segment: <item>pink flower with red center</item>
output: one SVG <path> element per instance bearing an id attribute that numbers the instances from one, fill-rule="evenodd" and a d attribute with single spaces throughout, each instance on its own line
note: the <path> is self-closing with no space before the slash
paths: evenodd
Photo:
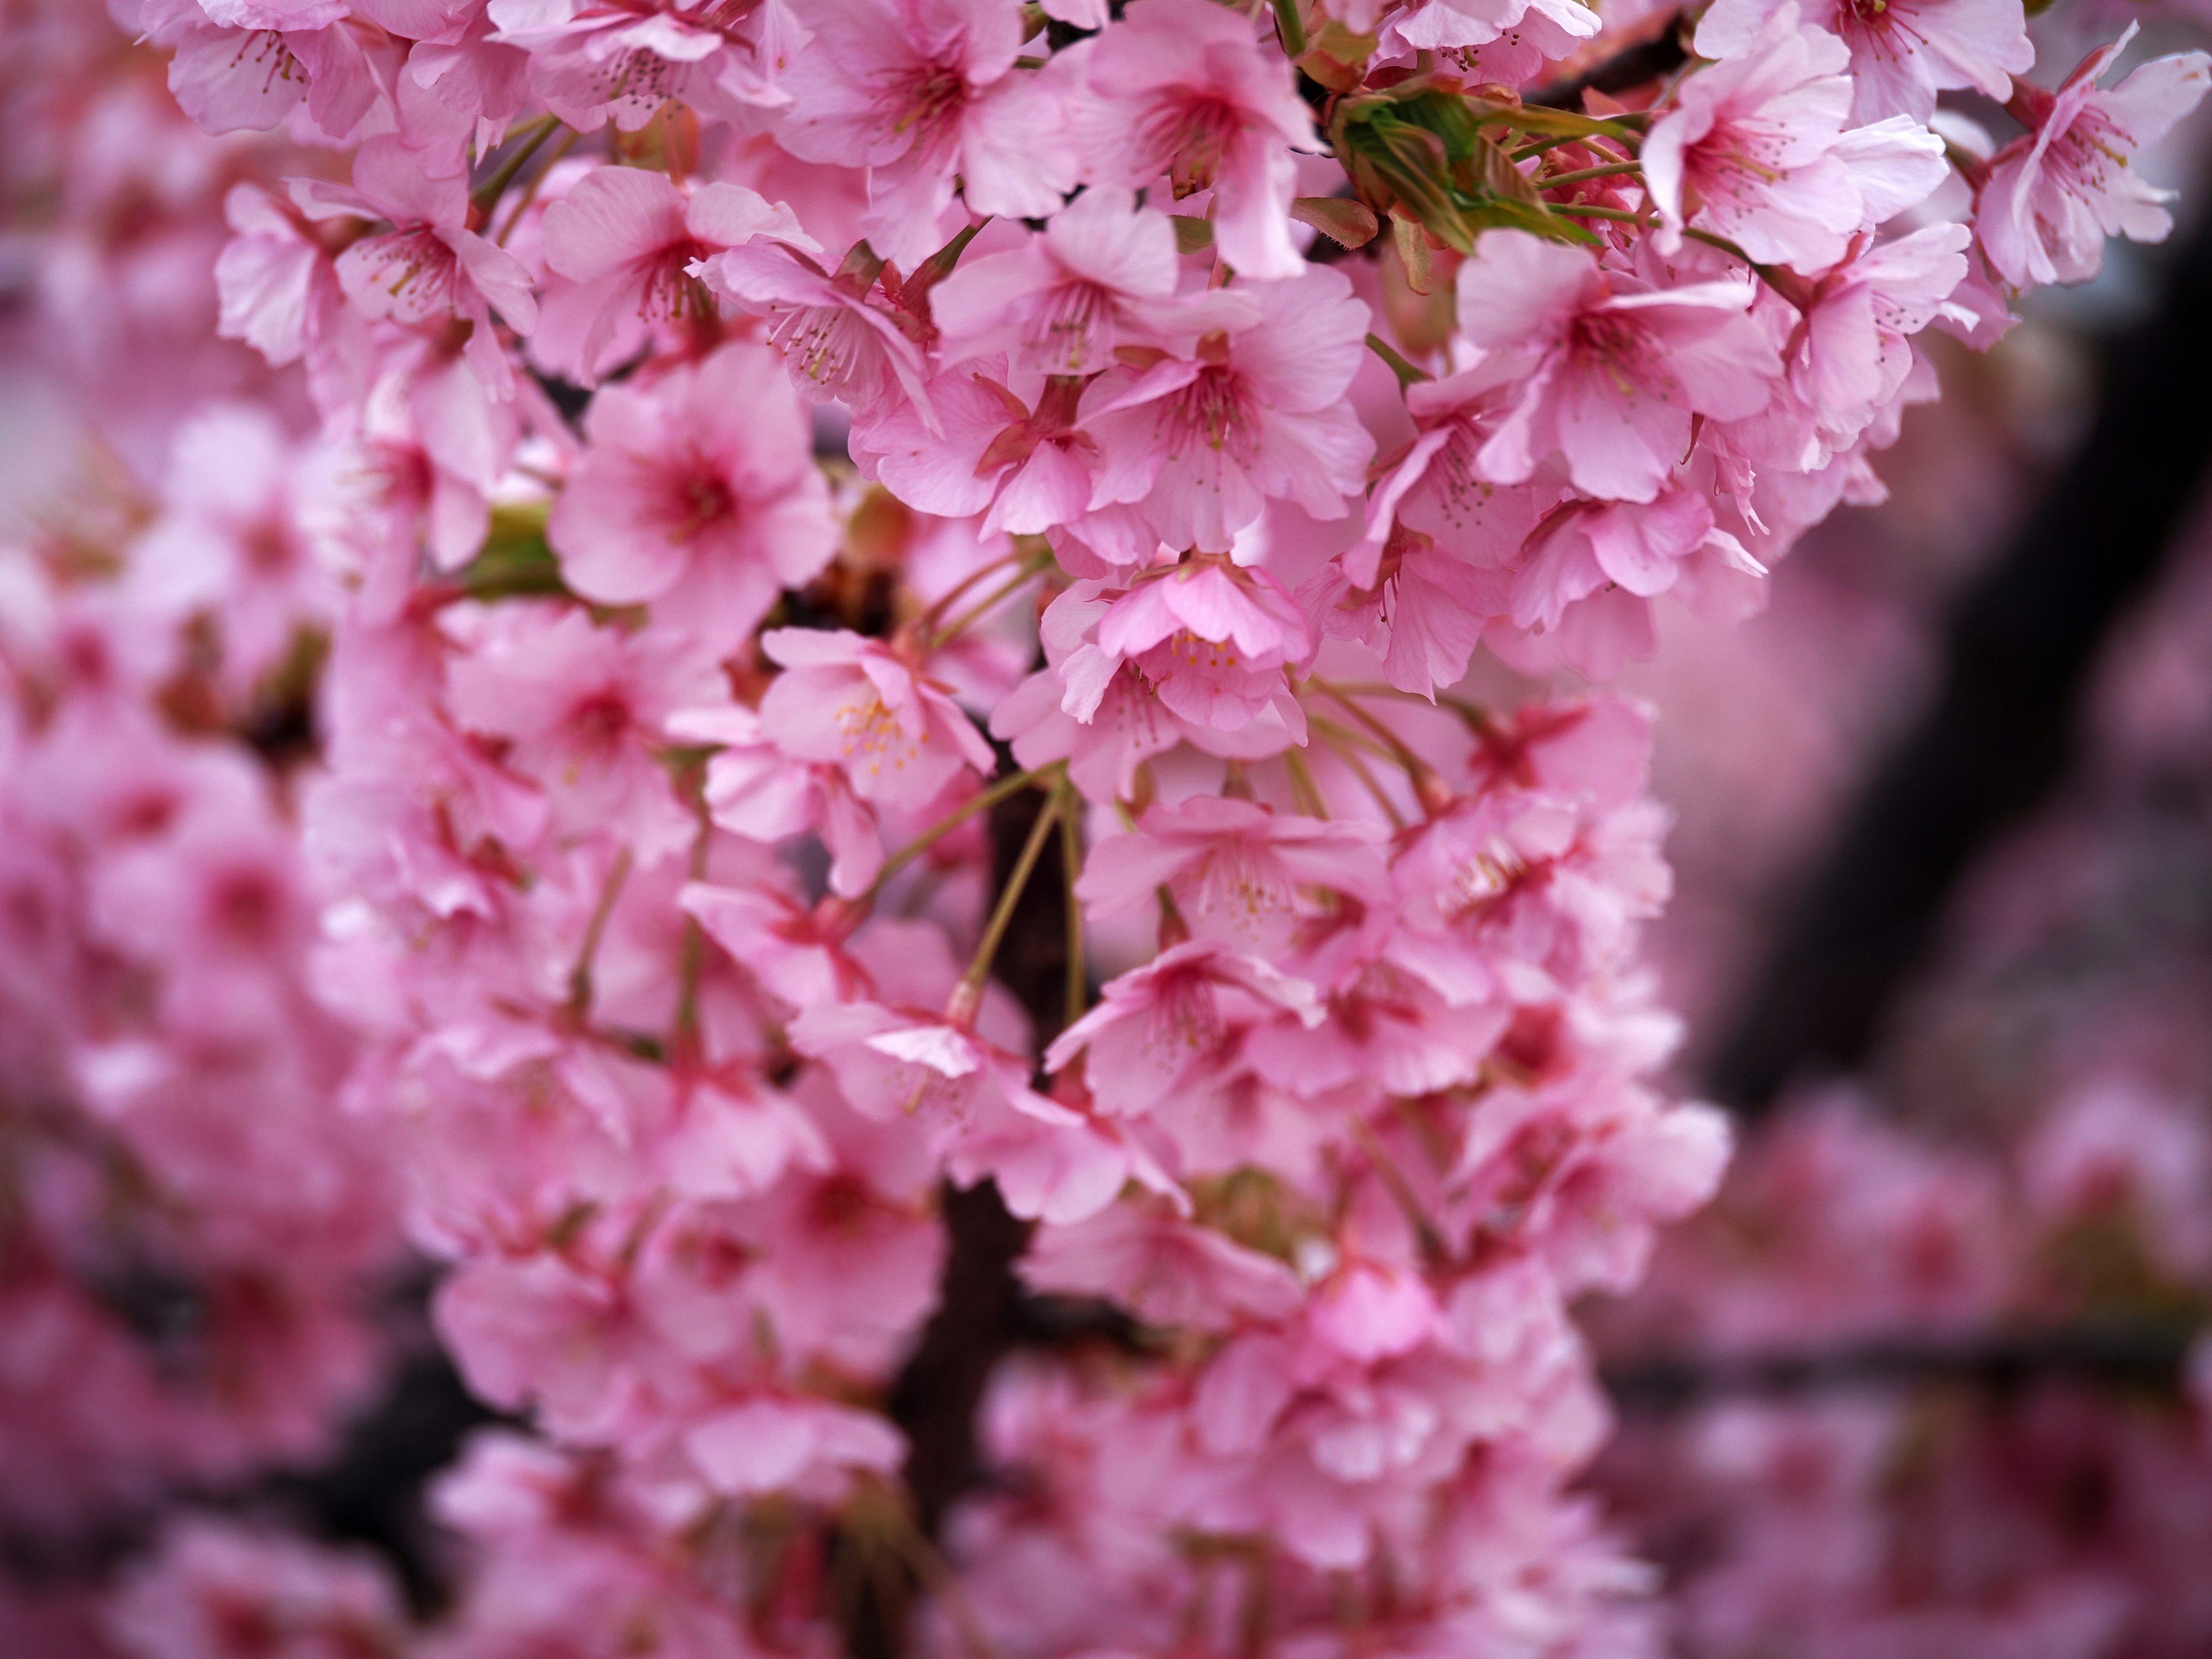
<path id="1" fill-rule="evenodd" d="M 1142 189 L 1168 175 L 1178 197 L 1211 188 L 1215 240 L 1223 259 L 1245 276 L 1268 279 L 1297 277 L 1305 267 L 1291 237 L 1288 211 L 1297 185 L 1291 150 L 1319 149 L 1310 117 L 1284 63 L 1262 52 L 1257 32 L 1244 14 L 1201 0 L 1135 0 L 1117 25 L 1067 54 L 1079 60 L 1088 96 L 1072 114 L 1088 182 Z"/>
<path id="2" fill-rule="evenodd" d="M 861 227 L 878 255 L 909 270 L 945 240 L 945 218 L 957 179 L 971 213 L 1040 219 L 1057 212 L 1076 179 L 1076 155 L 1064 131 L 1063 101 L 1041 75 L 1016 66 L 1024 30 L 1018 0 L 814 0 L 806 15 L 816 38 L 785 80 L 795 106 L 780 135 L 784 146 L 805 160 L 869 168 L 870 210 Z"/>
<path id="3" fill-rule="evenodd" d="M 656 629 L 631 633 L 595 624 L 581 610 L 547 602 L 504 605 L 477 614 L 450 615 L 449 629 L 466 650 L 447 670 L 448 698 L 455 720 L 463 728 L 508 740 L 507 763 L 541 785 L 553 804 L 553 830 L 568 839 L 585 841 L 615 833 L 647 864 L 684 848 L 696 830 L 690 812 L 669 789 L 659 759 L 670 716 L 712 698 L 721 687 L 711 659 L 693 639 Z"/>
<path id="4" fill-rule="evenodd" d="M 623 385 L 600 390 L 586 417 L 589 447 L 554 507 L 547 532 L 568 583 L 587 599 L 611 605 L 650 604 L 679 616 L 715 649 L 727 650 L 760 623 L 780 590 L 811 580 L 833 555 L 837 531 L 826 484 L 813 461 L 810 425 L 771 354 L 760 346 L 738 342 L 696 365 L 678 365 L 647 390 Z"/>
<path id="5" fill-rule="evenodd" d="M 1513 230 L 1486 232 L 1457 276 L 1460 324 L 1473 344 L 1510 358 L 1518 374 L 1512 398 L 1477 457 L 1484 477 L 1498 483 L 1522 483 L 1551 453 L 1563 455 L 1576 488 L 1595 496 L 1638 502 L 1654 500 L 1690 447 L 1694 416 L 1735 419 L 1755 414 L 1766 404 L 1782 364 L 1773 347 L 1746 313 L 1753 295 L 1748 280 L 1662 287 L 1601 264 L 1593 255 Z"/>
<path id="6" fill-rule="evenodd" d="M 1287 499 L 1316 520 L 1340 519 L 1363 489 L 1374 442 L 1345 399 L 1362 360 L 1370 314 L 1342 273 L 1323 266 L 1291 280 L 1250 288 L 1261 311 L 1255 322 L 1206 336 L 1189 357 L 1159 357 L 1143 368 L 1117 368 L 1098 379 L 1085 393 L 1081 418 L 1101 447 L 1102 463 L 1093 507 L 1127 503 L 1169 548 L 1226 552 L 1236 532 L 1257 520 L 1268 498 Z"/>
<path id="7" fill-rule="evenodd" d="M 2100 88 L 2098 80 L 2131 42 L 2138 27 L 2130 23 L 2119 40 L 2091 53 L 2054 94 L 2023 82 L 2016 90 L 2013 111 L 2030 130 L 1996 155 L 1977 202 L 1977 235 L 1996 275 L 2016 288 L 2087 281 L 2100 270 L 2105 238 L 2118 234 L 2142 243 L 2163 240 L 2172 227 L 2164 204 L 2172 194 L 2146 183 L 2130 166 L 2138 150 L 2160 138 L 2201 101 L 2212 81 L 2212 58 L 2199 51 L 2160 58 L 2138 67 L 2115 88 Z"/>
<path id="8" fill-rule="evenodd" d="M 634 356 L 649 337 L 718 318 L 720 304 L 692 272 L 695 264 L 757 236 L 819 254 L 791 210 L 740 185 L 709 181 L 686 193 L 659 173 L 629 167 L 605 167 L 585 176 L 546 211 L 543 230 L 545 264 L 556 278 L 545 295 L 532 349 L 540 362 L 585 386 L 596 385 L 600 375 Z"/>
<path id="9" fill-rule="evenodd" d="M 838 765 L 860 799 L 876 804 L 922 805 L 934 799 L 967 768 L 988 778 L 997 765 L 989 744 L 946 691 L 883 642 L 849 633 L 782 628 L 762 635 L 762 650 L 787 671 L 771 684 L 760 706 L 762 731 L 793 759 Z"/>

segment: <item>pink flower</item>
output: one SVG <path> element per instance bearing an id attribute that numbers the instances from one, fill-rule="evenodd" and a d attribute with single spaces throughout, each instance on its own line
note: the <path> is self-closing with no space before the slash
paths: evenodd
<path id="1" fill-rule="evenodd" d="M 840 766 L 856 796 L 869 802 L 921 805 L 935 798 L 967 768 L 988 778 L 997 767 L 990 745 L 945 692 L 881 642 L 848 633 L 781 628 L 762 636 L 762 650 L 787 670 L 770 686 L 761 704 L 762 731 L 793 758 Z"/>
<path id="2" fill-rule="evenodd" d="M 708 700 L 720 689 L 720 678 L 695 639 L 659 629 L 631 632 L 596 625 L 582 610 L 544 602 L 508 604 L 448 624 L 467 651 L 448 669 L 448 698 L 456 721 L 465 729 L 507 739 L 507 763 L 538 783 L 553 803 L 553 829 L 563 837 L 589 841 L 611 833 L 647 863 L 687 847 L 696 830 L 690 812 L 670 788 L 659 756 L 668 743 L 665 724 L 675 712 Z"/>
<path id="3" fill-rule="evenodd" d="M 708 763 L 703 797 L 716 826 L 750 840 L 775 845 L 810 832 L 818 834 L 832 856 L 830 881 L 833 892 L 855 898 L 867 891 L 884 862 L 884 847 L 873 810 L 854 793 L 842 770 L 835 765 L 795 762 L 763 732 L 758 714 L 733 706 L 684 710 L 668 722 L 672 736 L 720 746 Z"/>
<path id="4" fill-rule="evenodd" d="M 1835 264 L 1863 222 L 1878 222 L 1909 203 L 1886 199 L 1911 191 L 1889 184 L 1870 212 L 1852 165 L 1917 172 L 1917 199 L 1934 189 L 1947 173 L 1940 139 L 1907 120 L 1893 134 L 1887 129 L 1851 135 L 1854 145 L 1876 151 L 1863 159 L 1844 145 L 1844 128 L 1851 99 L 1848 53 L 1834 35 L 1798 26 L 1795 8 L 1785 3 L 1741 50 L 1683 82 L 1670 109 L 1654 122 L 1641 154 L 1646 185 L 1666 228 L 1656 243 L 1664 253 L 1678 248 L 1686 223 L 1730 238 L 1755 262 L 1787 264 L 1809 273 Z"/>
<path id="5" fill-rule="evenodd" d="M 716 302 L 691 272 L 694 264 L 759 235 L 819 254 L 789 208 L 735 184 L 707 183 L 685 194 L 659 172 L 608 166 L 585 176 L 546 211 L 543 231 L 545 264 L 562 280 L 550 287 L 532 343 L 533 353 L 550 367 L 589 386 L 611 368 L 635 356 L 647 338 L 665 329 L 717 315 Z"/>
<path id="6" fill-rule="evenodd" d="M 945 361 L 1003 351 L 1016 370 L 1050 375 L 1089 375 L 1114 367 L 1117 347 L 1152 346 L 1186 354 L 1205 333 L 1252 325 L 1263 315 L 1258 301 L 1245 291 L 1218 289 L 1178 297 L 1180 267 L 1171 221 L 1159 211 L 1136 206 L 1130 191 L 1095 185 L 1052 216 L 1042 232 L 1013 250 L 968 259 L 930 291 L 930 307 Z"/>
<path id="7" fill-rule="evenodd" d="M 1571 57 L 1578 45 L 1597 34 L 1602 23 L 1577 0 L 1414 0 L 1380 19 L 1379 32 L 1386 53 L 1397 47 L 1409 52 L 1443 51 L 1467 67 L 1472 77 L 1517 85 L 1541 73 L 1546 64 Z M 1358 23 L 1358 28 L 1376 29 L 1373 23 Z"/>
<path id="8" fill-rule="evenodd" d="M 1215 940 L 1194 939 L 1162 952 L 1153 962 L 1109 981 L 1100 1003 L 1057 1037 L 1044 1057 L 1048 1071 L 1061 1072 L 1088 1050 L 1085 1077 L 1101 1109 L 1119 1115 L 1141 1115 L 1161 1109 L 1200 1066 L 1221 1058 L 1225 1047 L 1247 1027 L 1282 1011 L 1309 1028 L 1324 1018 L 1312 986 Z"/>
<path id="9" fill-rule="evenodd" d="M 309 482 L 307 453 L 292 446 L 265 408 L 253 404 L 210 408 L 178 432 L 161 515 L 138 544 L 129 586 L 137 597 L 179 627 L 198 613 L 210 619 L 221 653 L 220 676 L 228 690 L 243 700 L 259 679 L 282 665 L 304 631 L 325 627 L 337 612 L 339 594 L 311 550 L 307 526 Z"/>
<path id="10" fill-rule="evenodd" d="M 1073 1225 L 1044 1227 L 1017 1270 L 1032 1291 L 1107 1297 L 1150 1322 L 1211 1331 L 1229 1331 L 1245 1321 L 1281 1322 L 1296 1314 L 1303 1299 L 1298 1281 L 1285 1263 L 1237 1244 L 1214 1230 L 1182 1218 L 1164 1206 L 1121 1203 Z"/>
<path id="11" fill-rule="evenodd" d="M 822 569 L 834 552 L 836 530 L 825 483 L 812 460 L 810 425 L 769 351 L 740 342 L 725 346 L 702 363 L 677 366 L 649 390 L 610 386 L 597 394 L 585 422 L 591 444 L 555 507 L 547 532 L 569 584 L 588 599 L 611 605 L 651 603 L 684 620 L 717 649 L 726 651 L 756 627 L 782 587 L 803 585 Z"/>
<path id="12" fill-rule="evenodd" d="M 264 1535 L 210 1516 L 186 1514 L 170 1523 L 152 1554 L 136 1561 L 106 1607 L 107 1632 L 131 1659 L 246 1659 L 256 1654 L 283 1659 L 343 1653 L 375 1654 L 403 1651 L 410 1637 L 398 1587 L 382 1567 L 366 1553 L 342 1553 L 274 1534 Z"/>
<path id="13" fill-rule="evenodd" d="M 1131 503 L 1166 546 L 1226 552 L 1235 534 L 1258 519 L 1267 498 L 1286 498 L 1318 520 L 1340 519 L 1362 489 L 1374 442 L 1345 399 L 1364 355 L 1369 313 L 1342 273 L 1323 266 L 1290 281 L 1254 287 L 1261 313 L 1253 323 L 1206 336 L 1191 358 L 1164 357 L 1140 369 L 1117 368 L 1096 380 L 1085 394 L 1081 417 L 1103 453 L 1093 507 Z"/>
<path id="14" fill-rule="evenodd" d="M 1856 0 L 1796 0 L 1805 25 L 1839 36 L 1850 51 L 1850 119 L 1863 124 L 1902 114 L 1923 124 L 1935 111 L 1937 91 L 1973 88 L 2000 102 L 2010 95 L 2011 78 L 2032 67 L 2035 53 L 2020 0 L 1887 0 L 1881 5 L 1861 4 Z M 1715 59 L 1736 57 L 1748 48 L 1765 22 L 1791 0 L 1717 0 L 1699 21 L 1695 43 L 1700 55 Z"/>
<path id="15" fill-rule="evenodd" d="M 2087 281 L 2100 270 L 2105 237 L 2118 234 L 2143 243 L 2162 240 L 2171 231 L 2172 218 L 2161 204 L 2172 195 L 2148 185 L 2130 169 L 2136 153 L 2164 136 L 2201 101 L 2212 78 L 2212 58 L 2201 52 L 2165 57 L 2140 66 L 2109 91 L 2095 83 L 2135 37 L 2132 23 L 2119 40 L 2091 53 L 2054 94 L 2023 83 L 2015 91 L 2015 112 L 2030 130 L 1996 155 L 1978 201 L 1976 232 L 1995 274 L 2015 288 Z"/>
<path id="16" fill-rule="evenodd" d="M 1216 243 L 1224 259 L 1243 276 L 1267 279 L 1297 277 L 1305 267 L 1290 236 L 1289 207 L 1296 189 L 1292 149 L 1318 148 L 1310 117 L 1282 62 L 1262 52 L 1255 32 L 1242 14 L 1200 0 L 1138 0 L 1091 44 L 1076 48 L 1089 96 L 1073 117 L 1086 182 L 1141 189 L 1169 174 L 1177 196 L 1212 188 Z"/>
<path id="17" fill-rule="evenodd" d="M 971 362 L 929 382 L 927 404 L 885 399 L 853 427 L 850 447 L 855 459 L 908 505 L 942 517 L 982 515 L 980 535 L 1034 534 L 1066 526 L 1084 517 L 1093 493 L 1098 446 L 1074 421 L 1079 382 L 1067 377 L 1048 380 L 1036 396 L 1035 410 L 989 370 Z"/>
<path id="18" fill-rule="evenodd" d="M 1523 482 L 1547 454 L 1562 454 L 1576 487 L 1591 495 L 1635 501 L 1653 501 L 1690 445 L 1694 415 L 1731 420 L 1754 414 L 1766 404 L 1781 366 L 1774 349 L 1745 313 L 1752 296 L 1748 283 L 1710 282 L 1665 289 L 1603 266 L 1591 254 L 1516 231 L 1486 232 L 1457 276 L 1460 324 L 1477 347 L 1511 356 L 1521 375 L 1510 404 L 1478 457 L 1484 476 L 1499 483 Z"/>
<path id="19" fill-rule="evenodd" d="M 747 108 L 778 108 L 790 102 L 775 81 L 805 36 L 784 0 L 491 0 L 487 12 L 498 31 L 489 39 L 530 53 L 532 86 L 556 115 L 580 131 L 594 131 L 611 118 L 623 132 L 641 129 L 673 98 L 730 119 L 742 118 Z"/>
<path id="20" fill-rule="evenodd" d="M 1323 905 L 1322 894 L 1365 903 L 1380 901 L 1387 889 L 1379 827 L 1358 823 L 1328 823 L 1297 815 L 1277 814 L 1255 803 L 1200 794 L 1174 805 L 1157 805 L 1147 810 L 1133 833 L 1103 841 L 1093 848 L 1075 891 L 1095 913 L 1106 915 L 1153 902 L 1163 887 L 1175 898 L 1177 913 L 1194 934 L 1229 943 L 1265 957 L 1276 957 Z"/>
<path id="21" fill-rule="evenodd" d="M 810 1007 L 791 1027 L 794 1047 L 825 1061 L 855 1112 L 879 1121 L 904 1112 L 920 1116 L 933 1149 L 954 1179 L 964 1185 L 993 1176 L 1014 1214 L 1063 1224 L 1084 1220 L 1105 1208 L 1133 1174 L 1164 1182 L 1143 1156 L 1111 1130 L 1028 1087 L 1029 1063 L 972 1032 L 866 1002 Z"/>
<path id="22" fill-rule="evenodd" d="M 1152 577 L 1111 598 L 1087 641 L 1066 656 L 1059 668 L 1066 689 L 1061 707 L 1079 721 L 1094 720 L 1114 679 L 1126 665 L 1152 688 L 1169 711 L 1197 726 L 1236 732 L 1275 708 L 1303 733 L 1303 721 L 1289 696 L 1285 670 L 1307 661 L 1314 647 L 1304 614 L 1265 570 L 1239 568 L 1223 558 L 1202 557 Z M 1077 584 L 1054 605 L 1079 604 L 1092 596 L 1091 584 Z"/>
<path id="23" fill-rule="evenodd" d="M 787 148 L 805 160 L 870 168 L 870 210 L 861 227 L 877 253 L 908 271 L 946 240 L 941 224 L 957 178 L 970 213 L 1039 219 L 1055 213 L 1076 180 L 1076 155 L 1063 133 L 1062 101 L 1038 74 L 1015 68 L 1023 29 L 1017 0 L 815 0 L 806 13 L 816 38 L 785 80 L 795 105 L 779 137 Z"/>
<path id="24" fill-rule="evenodd" d="M 492 308 L 518 331 L 527 335 L 536 323 L 537 307 L 528 275 L 516 258 L 467 228 L 471 208 L 465 178 L 428 173 L 420 158 L 395 138 L 379 138 L 364 144 L 355 158 L 351 189 L 306 179 L 294 182 L 293 197 L 310 219 L 325 220 L 345 216 L 389 222 L 394 228 L 354 241 L 337 260 L 337 276 L 353 306 L 366 317 L 418 328 L 457 318 L 473 325 L 467 351 L 481 378 L 501 396 L 512 395 L 513 373 L 490 329 Z"/>
<path id="25" fill-rule="evenodd" d="M 1949 302 L 1949 297 L 1966 274 L 1972 233 L 1966 226 L 1948 223 L 1929 226 L 1866 250 L 1819 278 L 1786 356 L 1790 391 L 1819 428 L 1824 446 L 1820 459 L 1847 448 L 1903 392 L 1917 361 L 1911 338 L 1942 315 L 1971 323 L 1971 316 Z"/>
<path id="26" fill-rule="evenodd" d="M 1444 379 L 1416 383 L 1406 390 L 1407 409 L 1421 428 L 1419 436 L 1375 487 L 1362 539 L 1301 588 L 1300 596 L 1326 636 L 1361 640 L 1382 654 L 1385 678 L 1394 687 L 1426 696 L 1461 679 L 1488 623 L 1508 611 L 1506 572 L 1545 505 L 1557 496 L 1556 484 L 1500 485 L 1484 479 L 1478 466 L 1481 447 L 1513 393 L 1516 367 L 1509 360 L 1495 360 Z"/>
<path id="27" fill-rule="evenodd" d="M 786 357 L 793 377 L 804 389 L 862 410 L 898 391 L 920 404 L 926 422 L 932 420 L 924 386 L 926 369 L 921 352 L 887 312 L 866 302 L 872 279 L 865 283 L 825 274 L 810 260 L 770 244 L 753 242 L 711 257 L 696 272 L 713 291 L 770 319 L 770 342 Z"/>

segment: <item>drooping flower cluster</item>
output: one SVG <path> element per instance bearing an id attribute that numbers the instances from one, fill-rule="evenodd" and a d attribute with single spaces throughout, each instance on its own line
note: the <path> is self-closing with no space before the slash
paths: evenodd
<path id="1" fill-rule="evenodd" d="M 142 563 L 158 602 L 219 630 L 210 696 L 245 697 L 283 661 L 289 626 L 251 477 L 319 493 L 321 763 L 295 792 L 321 903 L 313 989 L 361 1042 L 348 1099 L 400 1150 L 415 1242 L 445 1264 L 436 1324 L 471 1387 L 542 1436 L 481 1442 L 440 1500 L 480 1565 L 434 1652 L 826 1652 L 921 1589 L 914 1641 L 998 1653 L 1639 1651 L 1644 1578 L 1568 1488 L 1607 1425 L 1570 1301 L 1638 1278 L 1654 1229 L 1702 1202 L 1726 1158 L 1724 1122 L 1654 1084 L 1676 1037 L 1637 949 L 1668 890 L 1644 708 L 1595 693 L 1489 708 L 1455 691 L 1476 653 L 1599 678 L 1650 650 L 1662 596 L 1731 617 L 1757 609 L 1767 567 L 1838 501 L 1879 493 L 1868 459 L 1933 384 L 1915 334 L 2001 332 L 2008 289 L 2091 270 L 2106 228 L 2153 237 L 2165 224 L 2124 164 L 2202 96 L 2202 54 L 2014 100 L 2031 131 L 1984 162 L 1927 126 L 1936 89 L 2003 90 L 2032 57 L 2019 7 L 1945 0 L 1879 24 L 1778 4 L 1715 8 L 1680 79 L 1545 100 L 1624 42 L 1583 6 L 1130 0 L 117 0 L 208 132 L 283 131 L 319 158 L 228 192 L 219 327 L 295 377 L 313 434 L 232 425 L 189 455 Z M 932 1540 L 905 1488 L 915 1413 L 898 1387 L 946 1283 L 944 1194 L 988 1183 L 1017 1224 L 1020 1292 L 1096 1338 L 1036 1344 L 988 1377 L 970 1478 Z M 187 1531 L 118 1605 L 120 1638 L 150 1652 L 161 1597 L 223 1603 L 267 1544 Z M 311 1628 L 416 1639 L 343 1571 L 298 1571 Z M 113 924 L 156 953 L 174 890 L 118 900 Z M 1031 937 L 1058 871 L 1060 973 L 1038 983 Z M 228 981 L 211 966 L 175 992 L 222 1008 Z"/>

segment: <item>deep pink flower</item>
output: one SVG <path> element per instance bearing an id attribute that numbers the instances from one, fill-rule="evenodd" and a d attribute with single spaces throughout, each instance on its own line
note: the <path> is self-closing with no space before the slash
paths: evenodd
<path id="1" fill-rule="evenodd" d="M 1080 722 L 1095 720 L 1107 692 L 1125 664 L 1152 687 L 1167 709 L 1195 725 L 1236 732 L 1273 707 L 1304 727 L 1288 696 L 1285 669 L 1304 664 L 1314 648 L 1306 619 L 1293 601 L 1264 570 L 1243 570 L 1220 558 L 1200 558 L 1111 594 L 1088 640 L 1066 656 L 1058 667 L 1066 689 L 1061 707 Z M 1089 584 L 1079 584 L 1054 604 L 1069 605 L 1091 597 Z"/>

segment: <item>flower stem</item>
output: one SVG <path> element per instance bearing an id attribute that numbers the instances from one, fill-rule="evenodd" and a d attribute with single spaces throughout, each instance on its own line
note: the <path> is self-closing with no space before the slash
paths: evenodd
<path id="1" fill-rule="evenodd" d="M 971 1023 L 980 1006 L 994 957 L 1010 927 L 1016 908 L 1064 805 L 1069 789 L 1063 775 L 1037 817 L 1002 890 L 970 963 L 947 1003 L 946 1018 L 950 1023 L 963 1027 Z"/>
<path id="2" fill-rule="evenodd" d="M 872 901 L 892 876 L 977 813 L 987 811 L 1018 791 L 1039 781 L 1048 769 L 1023 770 L 991 784 L 904 845 L 887 859 L 868 891 L 867 898 Z"/>
<path id="3" fill-rule="evenodd" d="M 1390 368 L 1402 390 L 1414 383 L 1429 380 L 1431 377 L 1408 361 L 1376 334 L 1370 332 L 1365 337 L 1366 345 Z"/>
<path id="4" fill-rule="evenodd" d="M 1595 179 L 1640 172 L 1641 162 L 1634 159 L 1587 167 L 1533 180 L 1540 191 Z"/>
<path id="5" fill-rule="evenodd" d="M 589 1012 L 593 994 L 592 965 L 612 911 L 632 867 L 633 854 L 629 847 L 622 848 L 608 874 L 588 922 L 569 976 L 568 1013 L 580 1024 Z"/>
<path id="6" fill-rule="evenodd" d="M 1082 862 L 1079 817 L 1072 796 L 1065 800 L 1060 819 L 1061 865 L 1066 951 L 1065 1021 L 1070 1026 L 1084 1017 L 1088 1000 L 1084 924 L 1081 905 L 1074 889 Z"/>

